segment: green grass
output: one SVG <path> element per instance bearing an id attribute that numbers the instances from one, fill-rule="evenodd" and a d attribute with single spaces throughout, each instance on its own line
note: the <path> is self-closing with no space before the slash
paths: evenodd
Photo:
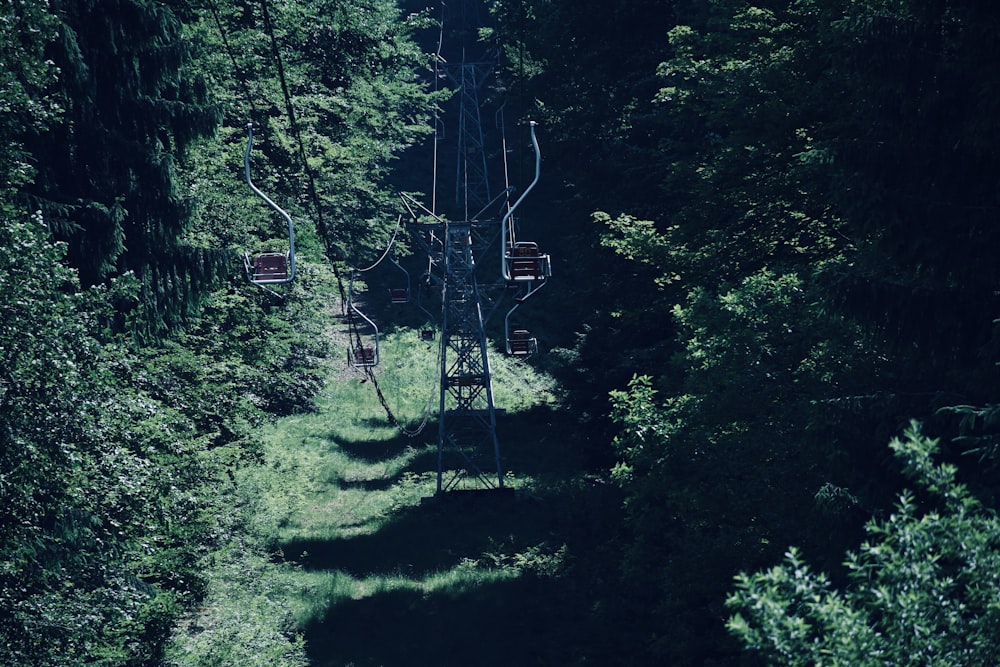
<path id="1" fill-rule="evenodd" d="M 288 588 L 294 583 L 295 571 L 290 565 L 277 563 L 265 558 L 255 544 L 249 543 L 237 537 L 212 557 L 207 595 L 201 606 L 185 619 L 168 645 L 163 663 L 168 667 L 229 667 L 236 665 L 251 667 L 303 667 L 309 664 L 294 601 L 299 598 L 299 591 Z"/>
<path id="2" fill-rule="evenodd" d="M 293 665 L 301 659 L 314 666 L 526 664 L 552 653 L 538 644 L 580 631 L 584 606 L 566 591 L 568 564 L 574 559 L 557 527 L 570 513 L 560 491 L 578 468 L 573 456 L 574 419 L 557 408 L 553 382 L 526 364 L 492 354 L 496 406 L 507 411 L 497 424 L 510 480 L 523 498 L 443 499 L 427 502 L 436 489 L 437 340 L 430 345 L 405 328 L 383 339 L 376 377 L 395 415 L 412 427 L 422 422 L 430 402 L 430 421 L 417 437 L 408 437 L 388 423 L 371 383 L 357 370 L 334 364 L 316 412 L 281 419 L 260 432 L 266 462 L 241 470 L 236 479 L 253 535 L 271 557 L 233 557 L 213 573 L 212 593 L 199 623 L 216 628 L 215 640 L 256 645 L 242 625 L 258 623 L 286 653 L 257 649 L 253 664 Z M 207 634 L 194 632 L 191 643 L 215 659 L 223 649 L 209 647 Z M 507 634 L 502 652 L 483 651 L 483 642 L 498 641 Z M 455 650 L 447 656 L 441 652 L 445 639 Z M 225 663 L 191 659 L 189 664 L 210 665 Z"/>
<path id="3" fill-rule="evenodd" d="M 389 425 L 373 388 L 358 371 L 335 370 L 315 413 L 281 420 L 263 434 L 268 464 L 258 480 L 263 492 L 259 526 L 295 568 L 283 571 L 285 589 L 296 592 L 289 602 L 299 626 L 305 630 L 313 665 L 365 664 L 365 655 L 382 653 L 385 648 L 366 647 L 365 631 L 342 633 L 335 631 L 349 608 L 386 608 L 375 616 L 436 611 L 461 623 L 469 600 L 514 584 L 523 574 L 527 560 L 515 555 L 533 550 L 539 562 L 547 558 L 544 531 L 527 507 L 441 507 L 421 500 L 434 495 L 436 480 L 438 341 L 424 342 L 412 330 L 402 329 L 382 339 L 376 378 L 394 414 L 411 428 L 421 423 L 430 405 L 430 421 L 418 437 L 407 437 Z M 527 365 L 496 354 L 490 356 L 496 406 L 507 411 L 505 421 L 555 403 L 553 382 Z M 369 664 L 407 664 L 424 641 L 399 627 L 394 641 L 410 647 L 395 657 L 391 651 Z M 512 474 L 510 479 L 527 492 L 533 476 Z"/>
<path id="4" fill-rule="evenodd" d="M 358 369 L 334 368 L 315 412 L 282 419 L 262 432 L 267 466 L 249 471 L 244 482 L 260 490 L 255 522 L 259 531 L 278 543 L 302 539 L 335 539 L 373 532 L 395 511 L 419 504 L 421 498 L 433 495 L 436 485 L 437 400 L 438 372 L 437 342 L 420 341 L 415 331 L 403 329 L 381 341 L 381 360 L 375 376 L 393 414 L 413 432 L 428 417 L 425 428 L 413 438 L 389 423 L 371 382 Z M 527 365 L 497 356 L 492 357 L 496 405 L 513 415 L 554 402 L 553 383 Z"/>

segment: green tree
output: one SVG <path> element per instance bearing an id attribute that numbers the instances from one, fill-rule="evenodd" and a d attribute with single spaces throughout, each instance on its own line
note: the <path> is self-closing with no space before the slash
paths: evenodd
<path id="1" fill-rule="evenodd" d="M 127 351 L 100 345 L 113 302 L 128 299 L 132 291 L 125 283 L 80 292 L 75 272 L 63 266 L 65 244 L 53 244 L 43 222 L 5 217 L 0 225 L 0 245 L 9 250 L 0 256 L 0 419 L 0 499 L 6 511 L 0 530 L 0 640 L 7 665 L 67 665 L 90 661 L 117 664 L 152 658 L 165 637 L 179 598 L 190 592 L 194 577 L 157 563 L 154 546 L 166 541 L 172 522 L 191 527 L 187 482 L 175 476 L 179 468 L 168 465 L 179 452 L 177 436 L 185 429 L 174 412 L 137 394 L 129 382 L 115 383 L 112 367 L 128 362 Z M 157 585 L 173 578 L 172 587 Z"/>
<path id="2" fill-rule="evenodd" d="M 893 515 L 867 524 L 868 539 L 847 557 L 847 581 L 838 587 L 828 576 L 811 570 L 797 549 L 789 550 L 784 564 L 754 574 L 740 574 L 726 604 L 735 612 L 728 622 L 729 629 L 748 648 L 764 657 L 770 664 L 795 665 L 842 664 L 867 666 L 927 664 L 960 666 L 995 664 L 1000 656 L 1000 635 L 997 630 L 1000 605 L 1000 549 L 996 538 L 1000 525 L 996 512 L 985 506 L 956 480 L 957 468 L 949 463 L 934 463 L 939 450 L 938 441 L 922 435 L 918 426 L 912 425 L 901 439 L 894 439 L 890 446 L 921 493 L 903 492 Z"/>
<path id="3" fill-rule="evenodd" d="M 595 0 L 523 0 L 516 2 L 493 2 L 492 10 L 498 19 L 496 42 L 502 46 L 505 83 L 515 117 L 530 117 L 541 123 L 547 137 L 546 160 L 558 165 L 558 172 L 569 176 L 577 197 L 600 201 L 603 209 L 644 214 L 658 174 L 646 167 L 658 161 L 656 137 L 663 129 L 651 103 L 659 86 L 655 67 L 672 53 L 666 34 L 683 11 L 675 0 L 646 0 L 613 5 Z"/>
<path id="4" fill-rule="evenodd" d="M 684 350 L 676 365 L 688 369 L 678 391 L 657 391 L 653 377 L 637 377 L 626 391 L 612 391 L 612 415 L 622 428 L 614 443 L 620 458 L 612 473 L 626 493 L 627 519 L 632 540 L 625 548 L 626 582 L 640 590 L 644 604 L 657 608 L 664 623 L 650 626 L 649 652 L 679 664 L 731 656 L 735 648 L 717 638 L 725 581 L 738 569 L 752 567 L 775 555 L 776 544 L 791 539 L 821 548 L 851 539 L 853 505 L 825 506 L 819 490 L 833 480 L 837 487 L 859 488 L 867 482 L 849 463 L 850 459 L 827 443 L 840 412 L 831 405 L 841 394 L 854 392 L 843 377 L 868 375 L 875 367 L 856 355 L 858 333 L 847 322 L 813 308 L 815 296 L 798 276 L 763 270 L 719 294 L 697 288 L 673 313 Z"/>
<path id="5" fill-rule="evenodd" d="M 324 352 L 316 301 L 290 297 L 290 316 L 249 307 L 258 293 L 216 295 L 193 331 L 157 346 L 137 349 L 111 335 L 116 305 L 136 298 L 136 282 L 123 278 L 81 291 L 74 271 L 64 266 L 66 244 L 53 242 L 42 220 L 6 218 L 0 229 L 0 244 L 12 250 L 0 256 L 0 451 L 0 500 L 6 509 L 0 532 L 0 644 L 5 664 L 30 666 L 71 665 L 89 661 L 107 665 L 155 664 L 179 614 L 204 594 L 205 564 L 223 536 L 220 526 L 229 523 L 227 468 L 259 462 L 259 443 L 254 436 L 268 413 L 307 408 L 319 385 L 316 360 Z"/>
<path id="6" fill-rule="evenodd" d="M 43 132 L 58 118 L 60 108 L 55 99 L 46 96 L 46 92 L 57 76 L 56 66 L 45 56 L 45 47 L 57 37 L 57 21 L 43 2 L 4 2 L 0 9 L 0 103 L 4 111 L 0 119 L 0 200 L 9 205 L 17 191 L 33 179 L 35 171 L 31 158 L 25 147 L 26 135 Z"/>
<path id="7" fill-rule="evenodd" d="M 6 510 L 0 533 L 0 661 L 17 666 L 157 664 L 178 615 L 201 600 L 212 555 L 231 529 L 245 529 L 233 515 L 230 467 L 260 464 L 257 430 L 269 415 L 308 409 L 322 382 L 334 278 L 317 260 L 323 245 L 307 216 L 295 215 L 307 253 L 297 281 L 280 298 L 235 282 L 208 294 L 218 274 L 257 231 L 263 242 L 275 236 L 267 211 L 241 180 L 245 117 L 234 110 L 240 86 L 223 60 L 218 29 L 206 37 L 205 11 L 190 3 L 68 2 L 3 4 L 0 8 L 0 102 L 5 112 L 0 122 L 3 185 L 0 194 L 0 334 L 0 502 Z M 332 164 L 351 172 L 322 205 L 350 216 L 358 238 L 347 241 L 331 231 L 331 247 L 380 236 L 351 210 L 375 210 L 388 191 L 375 182 L 413 136 L 429 98 L 411 75 L 420 55 L 407 40 L 408 25 L 385 2 L 348 11 L 306 51 L 295 42 L 321 13 L 344 7 L 275 2 L 275 33 L 289 61 L 288 75 L 314 175 L 330 177 Z M 297 136 L 277 119 L 254 163 L 266 189 L 298 213 L 314 204 L 299 179 Z M 247 4 L 227 8 L 222 21 L 251 26 L 235 35 L 265 54 L 272 45 Z M 336 92 L 312 85 L 334 45 L 338 57 L 354 58 Z M 210 83 L 235 121 L 212 137 L 218 109 L 207 101 Z M 159 343 L 139 345 L 118 335 L 127 319 Z M 277 78 L 260 77 L 260 88 L 270 93 L 279 119 L 283 105 Z M 325 132 L 336 125 L 340 141 L 326 144 Z M 24 207 L 43 211 L 27 219 Z"/>
<path id="8" fill-rule="evenodd" d="M 393 1 L 347 3 L 322 0 L 286 2 L 272 0 L 234 5 L 211 3 L 190 26 L 196 55 L 223 104 L 224 126 L 218 139 L 198 152 L 207 165 L 197 167 L 214 187 L 205 192 L 198 227 L 244 248 L 276 236 L 276 227 L 259 213 L 262 209 L 240 180 L 246 122 L 256 122 L 260 139 L 253 163 L 258 184 L 307 227 L 318 231 L 318 251 L 325 250 L 331 259 L 356 262 L 384 247 L 399 204 L 388 178 L 404 150 L 431 131 L 430 114 L 435 100 L 421 74 L 427 70 L 427 58 L 415 45 L 411 34 L 425 21 L 418 15 L 402 16 Z M 227 156 L 228 164 L 214 161 L 219 152 Z"/>
<path id="9" fill-rule="evenodd" d="M 603 242 L 621 255 L 648 265 L 658 278 L 646 292 L 651 303 L 664 291 L 681 304 L 674 311 L 681 354 L 650 369 L 663 408 L 639 413 L 620 435 L 618 476 L 628 491 L 635 562 L 652 568 L 639 574 L 660 578 L 663 604 L 678 618 L 672 599 L 715 599 L 705 615 L 718 614 L 720 600 L 709 582 L 746 558 L 774 549 L 719 538 L 728 548 L 692 539 L 692 526 L 737 525 L 774 543 L 807 543 L 826 567 L 852 537 L 845 522 L 862 507 L 878 507 L 890 502 L 884 491 L 898 483 L 875 449 L 902 412 L 932 419 L 946 400 L 988 405 L 997 368 L 983 361 L 995 347 L 994 294 L 972 268 L 996 252 L 993 226 L 981 224 L 980 213 L 994 210 L 995 169 L 987 168 L 995 137 L 978 131 L 996 100 L 990 73 L 970 77 L 996 46 L 982 42 L 997 16 L 961 2 L 768 2 L 755 5 L 721 0 L 670 31 L 671 56 L 658 68 L 663 84 L 657 96 L 665 119 L 657 145 L 663 153 L 649 162 L 662 177 L 660 208 L 638 208 L 642 215 L 603 213 L 596 218 L 610 229 Z M 702 579 L 656 573 L 656 564 L 694 544 L 692 551 L 720 555 L 683 561 L 687 573 L 714 571 L 691 598 L 679 594 Z M 823 542 L 815 510 L 831 503 L 851 510 Z M 970 100 L 960 117 L 946 118 L 956 99 Z M 671 536 L 657 535 L 657 526 L 680 526 Z M 975 238 L 964 260 L 958 247 Z"/>
<path id="10" fill-rule="evenodd" d="M 841 19 L 829 23 L 829 39 L 842 45 L 837 58 L 829 63 L 828 76 L 844 94 L 842 111 L 815 132 L 815 144 L 831 162 L 831 191 L 836 208 L 847 224 L 842 230 L 859 249 L 852 264 L 832 279 L 845 307 L 883 337 L 886 352 L 899 360 L 897 370 L 900 384 L 912 392 L 953 393 L 956 401 L 978 404 L 994 399 L 978 390 L 994 385 L 996 369 L 985 352 L 997 345 L 992 315 L 1000 306 L 994 288 L 999 235 L 992 221 L 995 208 L 997 136 L 986 129 L 1000 102 L 997 73 L 986 66 L 999 48 L 991 36 L 1000 26 L 995 9 L 960 1 L 928 2 L 849 2 Z M 927 410 L 926 403 L 911 409 Z"/>
<path id="11" fill-rule="evenodd" d="M 194 305 L 215 279 L 225 257 L 211 250 L 186 246 L 178 241 L 189 225 L 190 201 L 177 188 L 176 163 L 193 141 L 215 130 L 219 110 L 210 103 L 204 79 L 191 69 L 183 26 L 168 6 L 145 0 L 90 2 L 83 0 L 56 0 L 49 5 L 58 22 L 58 38 L 48 40 L 45 53 L 59 73 L 57 82 L 46 91 L 62 110 L 61 123 L 28 135 L 24 145 L 38 171 L 27 192 L 30 209 L 40 208 L 58 237 L 69 242 L 69 257 L 86 286 L 132 270 L 143 285 L 136 331 L 158 335 L 192 313 Z"/>

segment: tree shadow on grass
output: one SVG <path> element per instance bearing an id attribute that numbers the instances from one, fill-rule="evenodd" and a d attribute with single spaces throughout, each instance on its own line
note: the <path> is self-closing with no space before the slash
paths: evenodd
<path id="1" fill-rule="evenodd" d="M 394 513 L 376 532 L 339 539 L 294 539 L 277 545 L 286 558 L 312 570 L 340 570 L 357 577 L 393 572 L 419 578 L 450 569 L 465 559 L 478 559 L 488 552 L 504 549 L 511 550 L 540 543 L 550 537 L 555 517 L 547 517 L 536 502 L 516 500 L 512 497 L 499 497 L 464 499 L 457 496 L 446 502 L 427 502 L 417 506 L 403 508 Z"/>
<path id="2" fill-rule="evenodd" d="M 401 433 L 390 439 L 378 440 L 350 441 L 341 439 L 333 435 L 328 435 L 327 439 L 332 447 L 336 447 L 355 460 L 366 463 L 377 463 L 397 458 L 412 449 L 422 450 L 428 448 L 428 442 L 437 442 L 437 422 L 429 422 L 423 432 L 432 436 L 408 437 Z"/>
<path id="3" fill-rule="evenodd" d="M 431 584 L 469 561 L 479 561 L 478 570 L 499 560 L 509 567 L 514 554 L 523 554 L 540 545 L 550 552 L 565 544 L 574 558 L 614 539 L 609 529 L 618 516 L 604 516 L 613 489 L 580 474 L 579 452 L 589 436 L 581 431 L 575 415 L 543 406 L 519 413 L 503 415 L 497 421 L 505 468 L 534 480 L 532 492 L 541 486 L 543 493 L 479 495 L 450 492 L 427 502 L 394 510 L 373 533 L 334 539 L 297 539 L 280 544 L 283 554 L 308 571 L 341 571 L 358 579 L 387 577 L 397 588 L 334 604 L 304 628 L 311 663 L 319 667 L 353 665 L 357 667 L 539 665 L 612 664 L 621 634 L 600 626 L 601 614 L 591 614 L 597 578 L 590 573 L 577 577 L 574 566 L 554 577 L 522 572 L 520 577 L 463 585 L 461 590 Z M 400 436 L 389 441 L 338 443 L 345 453 L 369 463 L 392 460 L 414 444 L 412 439 Z M 374 492 L 388 491 L 407 474 L 437 472 L 436 447 L 424 446 L 401 472 L 377 483 L 359 482 Z"/>
<path id="4" fill-rule="evenodd" d="M 525 411 L 504 415 L 497 420 L 497 435 L 500 442 L 505 466 L 517 475 L 545 476 L 567 478 L 584 470 L 590 457 L 590 451 L 598 446 L 594 441 L 595 435 L 580 424 L 578 415 L 570 411 L 546 405 L 540 405 Z"/>
<path id="5" fill-rule="evenodd" d="M 591 433 L 581 427 L 575 414 L 552 406 L 542 405 L 517 413 L 497 413 L 497 434 L 504 468 L 519 474 L 533 475 L 543 473 L 564 476 L 578 472 L 588 451 L 595 447 Z M 437 470 L 436 454 L 430 451 L 437 447 L 439 422 L 435 419 L 429 421 L 419 437 L 409 437 L 401 433 L 384 440 L 346 441 L 331 434 L 326 437 L 336 447 L 354 459 L 366 463 L 377 463 L 395 458 L 412 448 L 423 450 L 408 467 L 409 471 L 418 473 Z M 385 424 L 372 419 L 376 426 Z"/>
<path id="6" fill-rule="evenodd" d="M 380 479 L 370 479 L 351 481 L 337 481 L 336 484 L 338 488 L 346 490 L 351 489 L 374 492 L 386 492 L 398 483 L 399 475 L 392 477 L 388 477 Z"/>
<path id="7" fill-rule="evenodd" d="M 359 577 L 375 572 L 399 571 L 418 576 L 451 568 L 463 558 L 477 559 L 500 543 L 515 545 L 534 545 L 560 535 L 565 539 L 567 517 L 579 510 L 579 500 L 566 497 L 566 481 L 578 472 L 575 449 L 581 437 L 573 416 L 545 406 L 499 418 L 497 432 L 506 438 L 505 465 L 518 474 L 534 477 L 536 486 L 519 501 L 512 496 L 476 496 L 459 492 L 447 492 L 422 505 L 397 508 L 390 516 L 377 518 L 378 529 L 372 533 L 336 539 L 298 539 L 278 544 L 284 556 L 311 570 L 338 569 Z M 409 474 L 426 479 L 437 472 L 436 446 L 423 446 L 403 468 L 383 478 L 350 481 L 330 480 L 344 488 L 360 488 L 373 493 L 388 493 Z M 337 443 L 337 447 L 350 456 L 369 465 L 403 456 L 414 441 L 401 435 L 389 441 Z"/>
<path id="8" fill-rule="evenodd" d="M 405 467 L 388 480 L 393 481 L 397 480 L 405 473 L 420 474 L 437 470 L 436 457 L 436 447 L 425 442 L 400 435 L 392 440 L 358 441 L 332 441 L 331 447 L 335 447 L 358 463 L 366 465 L 388 464 L 403 457 L 409 457 Z M 330 481 L 336 484 L 336 479 Z"/>
<path id="9" fill-rule="evenodd" d="M 359 600 L 344 601 L 328 609 L 324 618 L 310 623 L 305 629 L 308 655 L 313 666 L 398 667 L 428 666 L 443 667 L 485 667 L 519 665 L 568 665 L 596 652 L 591 646 L 601 633 L 587 613 L 587 606 L 567 595 L 561 579 L 545 579 L 530 577 L 496 581 L 461 591 L 439 590 L 428 592 L 409 589 L 384 592 Z"/>

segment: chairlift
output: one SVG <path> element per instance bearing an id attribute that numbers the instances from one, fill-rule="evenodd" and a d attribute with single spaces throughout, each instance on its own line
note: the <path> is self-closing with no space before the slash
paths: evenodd
<path id="1" fill-rule="evenodd" d="M 527 329 L 521 328 L 513 328 L 510 322 L 512 313 L 523 303 L 523 299 L 516 303 L 507 313 L 504 322 L 505 344 L 505 350 L 507 354 L 517 357 L 525 357 L 530 356 L 536 353 L 538 349 L 537 340 Z M 539 288 L 527 293 L 526 297 L 541 289 Z"/>
<path id="2" fill-rule="evenodd" d="M 426 326 L 420 330 L 420 339 L 424 341 L 430 341 L 435 339 L 435 329 L 432 328 L 435 321 L 435 315 L 423 305 L 423 297 L 430 293 L 436 279 L 431 271 L 432 263 L 429 263 L 428 269 L 421 276 L 419 280 L 420 287 L 416 289 L 416 304 L 427 316 L 430 326 Z"/>
<path id="3" fill-rule="evenodd" d="M 248 137 L 244 161 L 246 181 L 253 192 L 261 198 L 287 222 L 289 249 L 288 253 L 274 252 L 259 253 L 251 260 L 248 254 L 244 255 L 245 268 L 249 281 L 254 284 L 265 288 L 270 285 L 285 284 L 292 282 L 296 273 L 294 227 L 290 215 L 282 209 L 266 195 L 255 186 L 251 179 L 250 170 L 250 157 L 253 141 L 253 123 L 247 123 L 247 130 Z"/>
<path id="4" fill-rule="evenodd" d="M 516 242 L 510 246 L 505 254 L 506 272 L 508 282 L 543 280 L 551 275 L 551 263 L 548 255 L 540 253 L 536 243 L 532 242 Z"/>
<path id="5" fill-rule="evenodd" d="M 349 304 L 349 318 L 353 313 L 367 325 L 369 331 L 362 333 L 359 329 L 356 339 L 351 340 L 348 349 L 348 363 L 352 366 L 358 368 L 370 368 L 378 365 L 380 360 L 379 347 L 379 334 L 378 329 L 374 322 L 366 316 L 352 304 Z"/>
<path id="6" fill-rule="evenodd" d="M 508 337 L 506 343 L 506 353 L 513 356 L 529 356 L 537 352 L 537 339 L 532 336 L 528 330 L 524 329 L 515 329 Z"/>
<path id="7" fill-rule="evenodd" d="M 405 275 L 405 287 L 396 287 L 390 289 L 390 299 L 392 304 L 405 304 L 409 302 L 410 298 L 410 278 L 409 274 L 398 262 L 395 258 L 390 257 L 390 261 Z"/>
<path id="8" fill-rule="evenodd" d="M 370 368 L 378 365 L 380 360 L 379 347 L 379 332 L 375 323 L 357 308 L 353 301 L 353 295 L 354 273 L 352 272 L 348 293 L 347 315 L 351 323 L 349 327 L 352 338 L 349 343 L 348 350 L 348 364 L 356 368 Z M 360 326 L 357 326 L 353 320 L 354 315 L 366 326 L 367 331 L 362 331 Z"/>
<path id="9" fill-rule="evenodd" d="M 539 180 L 541 156 L 535 132 L 536 122 L 530 121 L 530 135 L 535 155 L 535 176 L 531 183 L 506 213 L 500 223 L 501 230 L 502 276 L 508 284 L 529 281 L 542 281 L 551 275 L 551 263 L 549 255 L 540 252 L 536 243 L 515 241 L 512 220 L 513 213 Z"/>

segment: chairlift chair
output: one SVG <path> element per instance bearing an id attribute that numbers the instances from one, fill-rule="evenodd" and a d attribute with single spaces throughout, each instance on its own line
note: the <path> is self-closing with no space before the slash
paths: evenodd
<path id="1" fill-rule="evenodd" d="M 423 301 L 424 297 L 429 294 L 436 279 L 431 272 L 431 266 L 429 266 L 427 271 L 422 274 L 419 279 L 419 286 L 416 290 L 416 304 L 427 316 L 429 324 L 420 330 L 420 339 L 424 341 L 430 341 L 434 340 L 436 334 L 433 325 L 436 319 L 434 314 L 424 306 Z"/>
<path id="2" fill-rule="evenodd" d="M 375 347 L 368 347 L 363 345 L 349 348 L 348 359 L 350 364 L 355 367 L 360 368 L 374 367 L 378 361 Z"/>
<path id="3" fill-rule="evenodd" d="M 533 180 L 513 205 L 507 211 L 501 221 L 501 264 L 502 276 L 508 284 L 527 281 L 541 281 L 551 275 L 551 263 L 548 255 L 540 253 L 537 244 L 533 242 L 519 242 L 515 240 L 512 218 L 514 212 L 537 183 L 540 176 L 541 157 L 535 131 L 536 122 L 530 121 L 530 135 L 535 155 L 535 175 Z"/>
<path id="4" fill-rule="evenodd" d="M 551 263 L 548 255 L 540 253 L 535 242 L 516 242 L 508 250 L 505 255 L 506 271 L 508 282 L 518 282 L 528 280 L 543 280 L 551 275 Z"/>
<path id="5" fill-rule="evenodd" d="M 367 327 L 368 331 L 363 335 L 360 328 L 353 325 L 349 326 L 351 335 L 357 337 L 350 341 L 348 349 L 348 364 L 356 368 L 370 368 L 378 365 L 380 360 L 379 347 L 379 330 L 375 323 L 355 306 L 353 300 L 354 272 L 352 271 L 348 289 L 347 315 L 349 319 L 357 316 Z M 366 343 L 364 339 L 370 339 L 371 343 Z"/>
<path id="6" fill-rule="evenodd" d="M 405 277 L 405 287 L 390 288 L 390 299 L 392 304 L 405 304 L 409 302 L 410 296 L 410 279 L 409 272 L 399 264 L 399 263 L 394 257 L 390 256 L 390 261 L 402 272 Z"/>
<path id="7" fill-rule="evenodd" d="M 527 329 L 511 327 L 511 317 L 515 311 L 522 304 L 516 303 L 507 313 L 504 322 L 505 350 L 507 354 L 517 357 L 525 357 L 530 356 L 536 353 L 538 349 L 537 340 Z"/>
<path id="8" fill-rule="evenodd" d="M 351 341 L 348 350 L 348 364 L 356 368 L 370 368 L 378 365 L 380 360 L 379 347 L 379 333 L 375 324 L 355 307 L 351 305 L 349 309 L 371 328 L 371 335 L 365 335 L 371 342 L 362 339 L 362 335 L 359 331 L 356 339 Z"/>
<path id="9" fill-rule="evenodd" d="M 528 330 L 524 329 L 515 329 L 506 340 L 506 353 L 515 356 L 529 356 L 537 352 L 537 339 L 532 336 Z"/>
<path id="10" fill-rule="evenodd" d="M 252 281 L 256 284 L 267 284 L 280 283 L 287 280 L 288 274 L 288 258 L 286 254 L 275 252 L 258 254 L 252 261 Z"/>
<path id="11" fill-rule="evenodd" d="M 251 179 L 250 170 L 250 157 L 253 141 L 253 123 L 247 123 L 247 130 L 248 137 L 244 161 L 246 182 L 254 193 L 262 199 L 286 221 L 289 245 L 289 253 L 271 252 L 258 253 L 251 262 L 249 255 L 245 255 L 244 259 L 247 275 L 250 282 L 261 287 L 292 282 L 296 274 L 294 226 L 290 215 L 282 209 L 266 195 L 255 186 Z"/>

